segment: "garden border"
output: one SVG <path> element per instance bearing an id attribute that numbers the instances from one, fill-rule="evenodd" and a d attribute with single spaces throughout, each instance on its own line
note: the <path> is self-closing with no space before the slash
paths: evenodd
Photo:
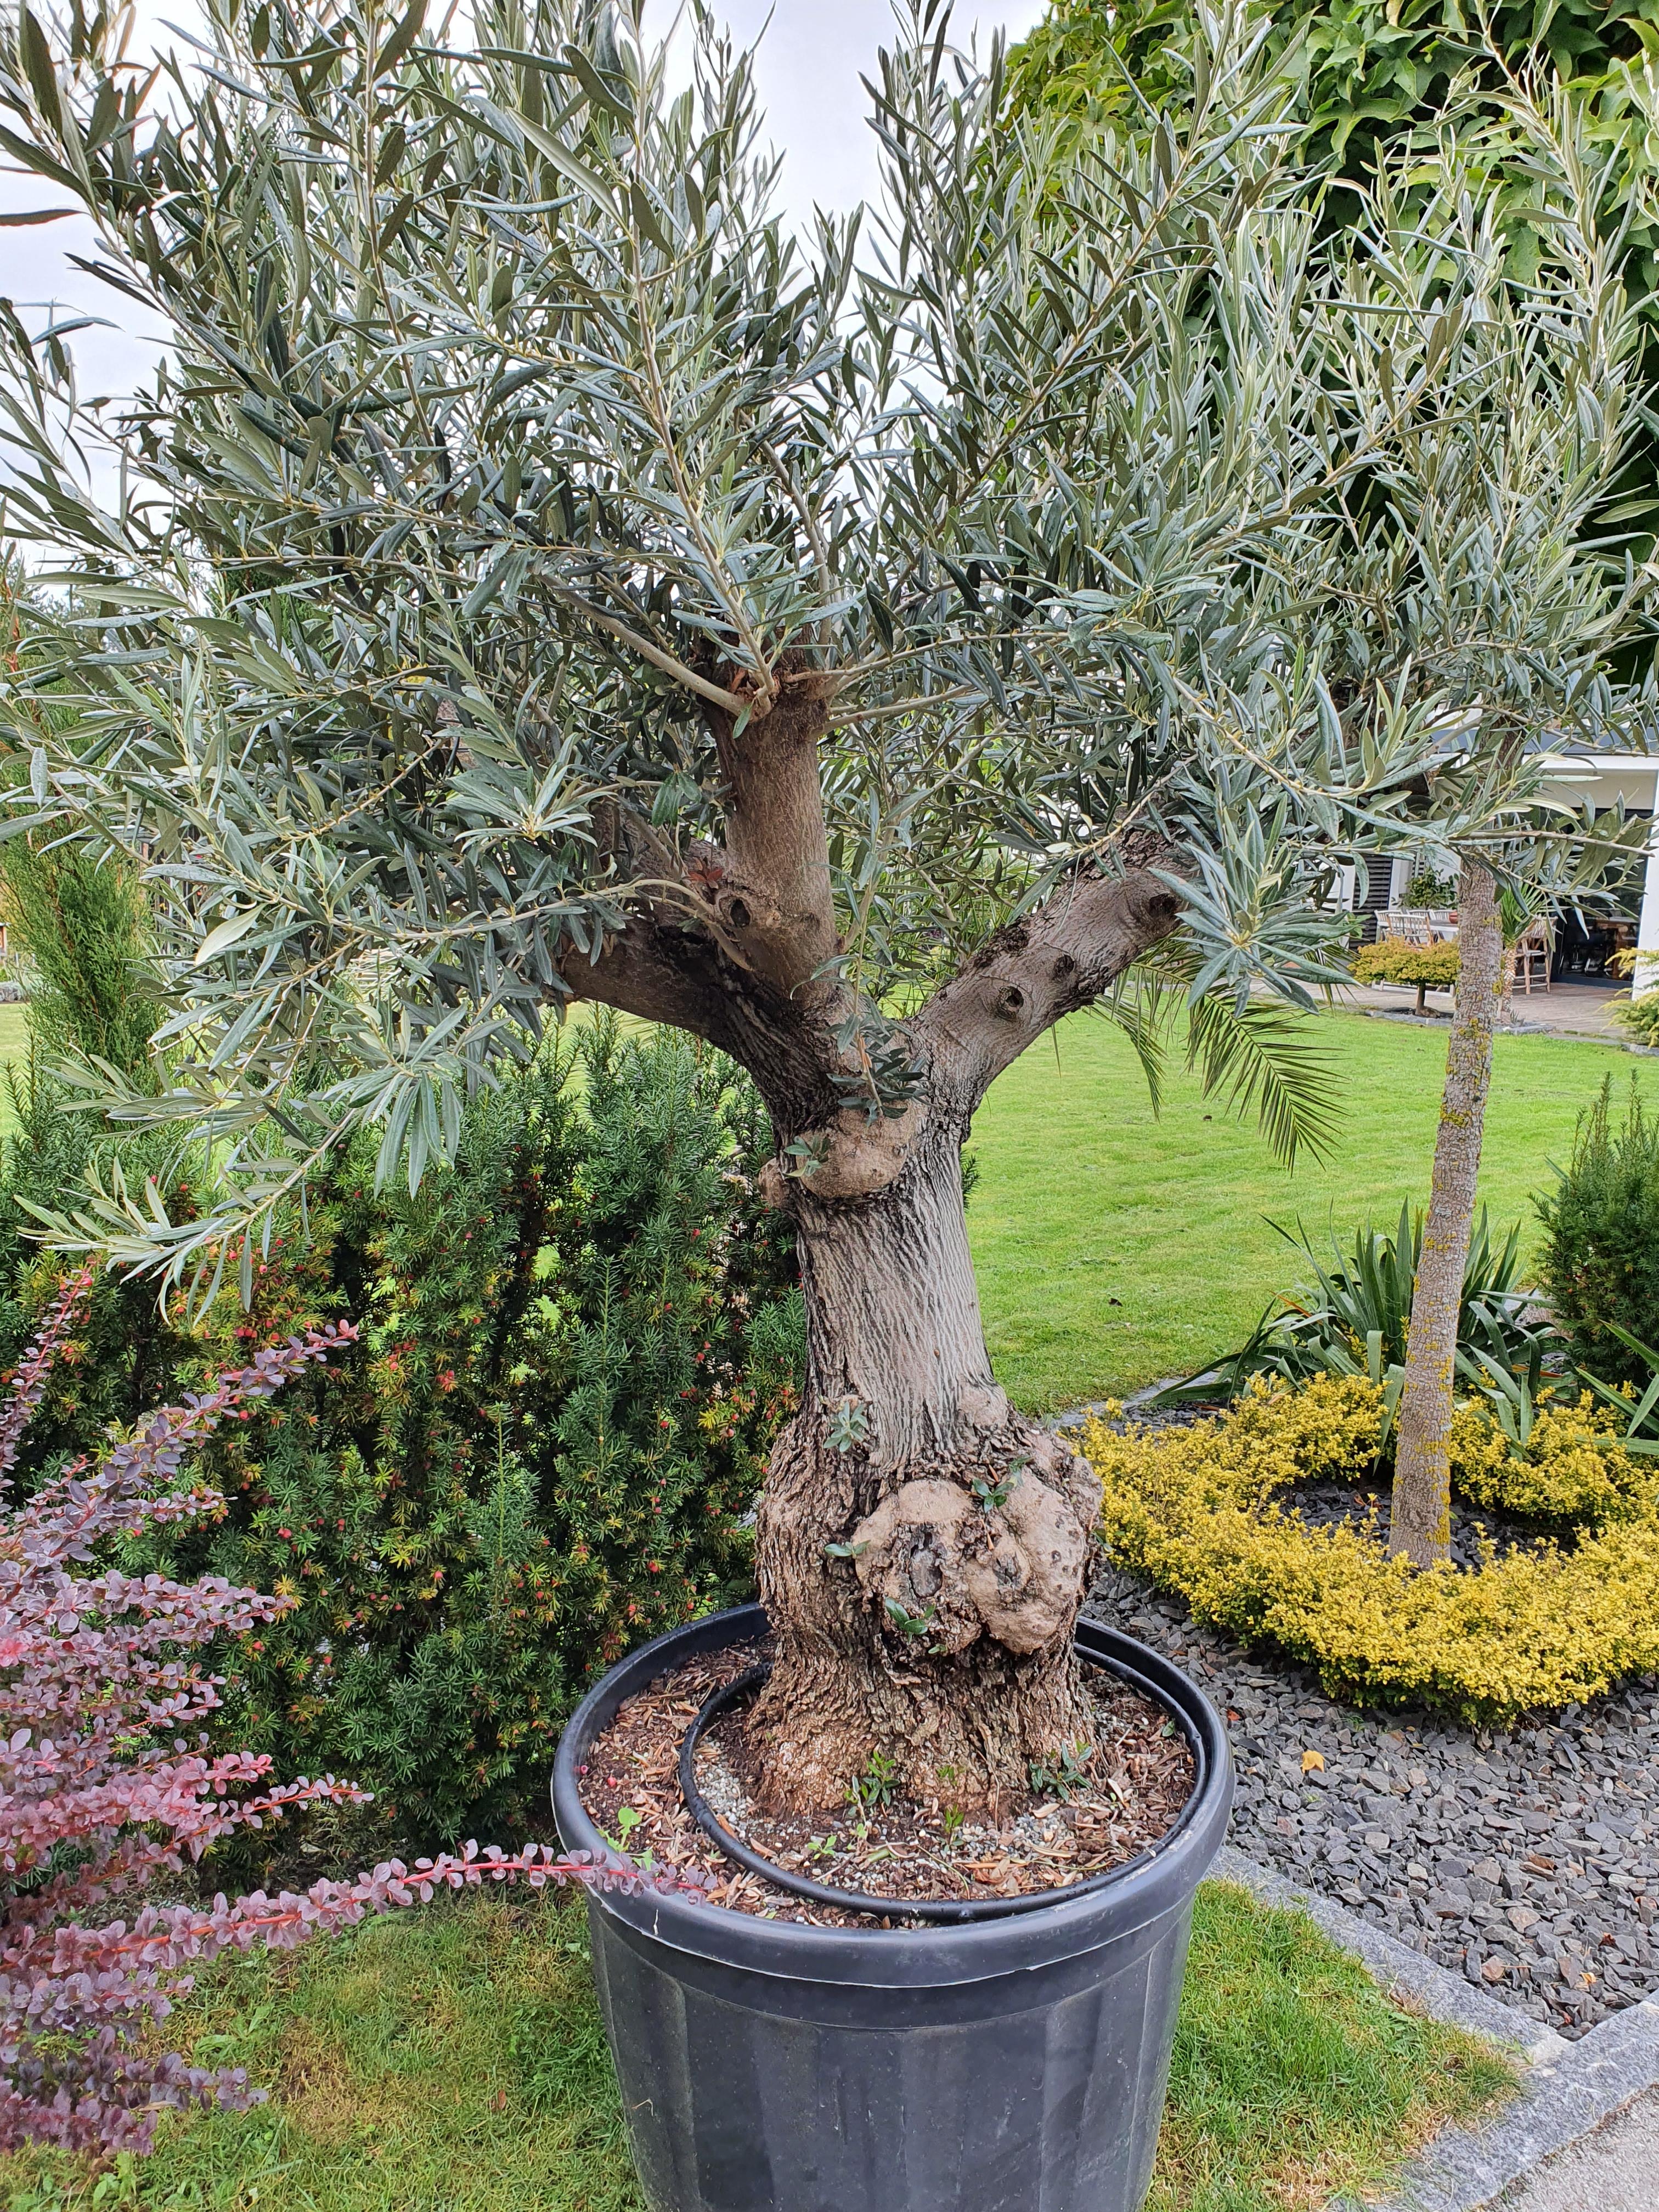
<path id="1" fill-rule="evenodd" d="M 1304 1911 L 1332 1942 L 1358 1958 L 1383 1990 L 1431 2019 L 1462 2028 L 1515 2052 L 1524 2068 L 1521 2094 L 1487 2126 L 1474 2131 L 1450 2126 L 1405 2167 L 1393 2195 L 1363 2206 L 1352 2198 L 1333 2199 L 1329 2212 L 1496 2212 L 1509 2191 L 1534 2177 L 1548 2161 L 1587 2141 L 1659 2083 L 1659 1988 L 1571 2042 L 1321 1892 L 1307 1889 L 1230 1844 L 1220 1851 L 1208 1877 L 1241 1886 L 1267 1905 Z M 1044 1425 L 1062 1432 L 1106 1410 L 1099 1401 L 1048 1416 Z M 1175 1377 L 1146 1385 L 1121 1401 L 1126 1413 L 1139 1411 Z"/>
<path id="2" fill-rule="evenodd" d="M 1449 2127 L 1405 2168 L 1394 2195 L 1363 2208 L 1352 2197 L 1334 2201 L 1329 2212 L 1481 2212 L 1561 2153 L 1580 2144 L 1659 2083 L 1659 1990 L 1601 2022 L 1577 2041 L 1569 2041 L 1431 1960 L 1330 1898 L 1300 1887 L 1227 1845 L 1212 1867 L 1210 1879 L 1232 1881 L 1271 1905 L 1304 1910 L 1334 1942 L 1357 1956 L 1385 1990 L 1437 2021 L 1474 2033 L 1518 2052 L 1525 2068 L 1521 2094 L 1491 2124 L 1474 2132 Z"/>

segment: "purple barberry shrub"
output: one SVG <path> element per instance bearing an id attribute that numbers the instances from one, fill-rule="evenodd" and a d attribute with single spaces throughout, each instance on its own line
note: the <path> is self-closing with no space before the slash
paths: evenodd
<path id="1" fill-rule="evenodd" d="M 641 1887 L 640 1875 L 531 1844 L 516 1856 L 469 1843 L 459 1856 L 384 1863 L 349 1881 L 319 1881 L 302 1894 L 215 1896 L 210 1905 L 155 1899 L 226 1832 L 320 1802 L 365 1802 L 366 1793 L 331 1776 L 272 1784 L 268 1756 L 210 1750 L 198 1724 L 219 1705 L 222 1678 L 204 1671 L 199 1654 L 213 1639 L 276 1620 L 295 1602 L 209 1577 L 185 1585 L 154 1574 L 130 1577 L 111 1563 L 112 1540 L 147 1525 L 216 1513 L 222 1500 L 183 1477 L 185 1455 L 216 1426 L 356 1336 L 351 1324 L 330 1324 L 258 1352 L 247 1367 L 223 1371 L 208 1392 L 160 1410 L 94 1466 L 77 1461 L 18 1504 L 10 1491 L 20 1443 L 94 1277 L 89 1267 L 68 1279 L 0 1403 L 0 2150 L 33 2141 L 99 2152 L 148 2148 L 160 2109 L 194 2100 L 238 2108 L 258 2100 L 241 2069 L 196 2068 L 146 2033 L 192 1985 L 189 1967 L 231 1947 L 286 1948 L 379 1911 L 488 1880 Z"/>

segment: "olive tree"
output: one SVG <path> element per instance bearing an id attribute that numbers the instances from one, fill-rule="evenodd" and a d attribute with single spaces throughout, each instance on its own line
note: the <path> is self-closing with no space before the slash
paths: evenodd
<path id="1" fill-rule="evenodd" d="M 1542 738 L 1596 724 L 1612 704 L 1605 672 L 1641 629 L 1647 580 L 1608 574 L 1606 537 L 1641 417 L 1638 325 L 1616 276 L 1641 199 L 1627 202 L 1624 226 L 1584 219 L 1607 199 L 1607 161 L 1589 159 L 1581 137 L 1565 137 L 1572 207 L 1540 208 L 1556 225 L 1554 246 L 1582 271 L 1579 285 L 1558 289 L 1559 258 L 1524 284 L 1509 270 L 1497 203 L 1433 197 L 1408 209 L 1412 226 L 1442 237 L 1462 232 L 1467 264 L 1488 270 L 1465 343 L 1482 364 L 1479 404 L 1457 408 L 1449 390 L 1427 429 L 1410 425 L 1376 479 L 1390 520 L 1379 539 L 1408 558 L 1410 574 L 1385 616 L 1398 653 L 1436 662 L 1457 720 L 1447 749 L 1486 786 L 1484 805 L 1457 794 L 1464 832 L 1441 823 L 1432 779 L 1424 798 L 1424 825 L 1457 878 L 1459 972 L 1399 1409 L 1390 1533 L 1392 1548 L 1422 1566 L 1447 1557 L 1449 1547 L 1449 1445 L 1463 1279 L 1474 1221 L 1495 1030 L 1503 1015 L 1510 957 L 1505 921 L 1583 897 L 1646 830 L 1645 822 L 1573 817 L 1567 805 L 1517 806 L 1515 770 Z M 1531 88 L 1515 82 L 1505 120 L 1525 141 L 1548 129 Z"/>
<path id="2" fill-rule="evenodd" d="M 1422 567 L 1406 519 L 1436 477 L 1437 429 L 1498 400 L 1482 317 L 1534 333 L 1539 374 L 1616 415 L 1622 360 L 1616 287 L 1573 224 L 1571 166 L 1542 144 L 1539 174 L 1566 239 L 1548 307 L 1504 298 L 1474 208 L 1437 242 L 1386 205 L 1339 238 L 1321 234 L 1317 185 L 1285 160 L 1285 90 L 1231 20 L 1204 18 L 1180 115 L 1139 115 L 1078 149 L 1008 107 L 1000 50 L 982 69 L 952 49 L 945 9 L 917 0 L 873 86 L 885 176 L 880 213 L 791 238 L 776 214 L 748 65 L 699 15 L 685 88 L 628 11 L 576 0 L 489 0 L 463 41 L 365 0 L 212 0 L 203 52 L 136 71 L 107 17 L 18 15 L 0 55 L 6 149 L 96 218 L 105 279 L 167 319 L 174 349 L 150 392 L 118 408 L 80 395 L 61 331 L 3 325 L 7 526 L 40 561 L 5 713 L 30 762 L 27 823 L 143 857 L 171 1001 L 159 1098 L 90 1073 L 106 1109 L 207 1133 L 223 1194 L 195 1221 L 114 1182 L 50 1220 L 47 1233 L 206 1293 L 242 1269 L 328 1150 L 367 1121 L 410 1186 L 453 1139 L 465 1091 L 583 1000 L 693 1031 L 753 1073 L 776 1133 L 768 1187 L 795 1226 L 810 1327 L 803 1410 L 778 1441 L 758 1518 L 758 1570 L 777 1655 L 756 1720 L 770 1802 L 823 1808 L 878 1749 L 908 1781 L 994 1802 L 1088 1730 L 1070 1648 L 1098 1504 L 1087 1464 L 1006 1400 L 988 1364 L 963 1222 L 959 1150 L 988 1086 L 1055 1022 L 1091 1004 L 1115 1012 L 1155 1066 L 1160 1011 L 1183 1007 L 1198 1063 L 1289 1147 L 1318 1120 L 1285 1013 L 1327 975 L 1321 900 L 1354 842 L 1403 833 L 1431 772 L 1448 835 L 1487 835 L 1498 800 L 1527 802 L 1528 763 L 1448 751 L 1489 607 L 1468 593 L 1418 658 L 1391 617 Z"/>
<path id="3" fill-rule="evenodd" d="M 1455 252 L 1463 274 L 1462 328 L 1436 365 L 1439 390 L 1377 461 L 1368 488 L 1377 511 L 1361 564 L 1370 574 L 1364 655 L 1373 665 L 1431 669 L 1449 723 L 1419 800 L 1419 832 L 1457 883 L 1459 974 L 1399 1406 L 1390 1529 L 1391 1548 L 1423 1567 L 1449 1556 L 1449 1443 L 1458 1354 L 1456 1342 L 1497 1030 L 1506 1002 L 1510 940 L 1529 915 L 1590 897 L 1645 836 L 1647 823 L 1545 800 L 1534 770 L 1573 733 L 1638 743 L 1650 719 L 1644 690 L 1614 691 L 1607 674 L 1647 632 L 1651 580 L 1620 547 L 1620 524 L 1647 512 L 1636 459 L 1644 419 L 1641 323 L 1620 280 L 1632 234 L 1650 218 L 1649 196 L 1631 185 L 1607 221 L 1621 157 L 1597 143 L 1579 102 L 1514 74 L 1482 102 L 1502 108 L 1496 138 L 1529 179 L 1528 252 L 1516 255 L 1511 184 L 1479 191 L 1471 179 L 1492 174 L 1492 136 L 1473 133 L 1456 156 L 1445 139 L 1433 169 L 1382 167 L 1367 195 L 1374 220 L 1393 237 L 1431 238 Z M 1442 297 L 1446 263 L 1407 252 L 1393 260 L 1393 301 Z M 1559 161 L 1553 191 L 1543 146 Z M 1381 354 L 1360 374 L 1387 373 Z"/>

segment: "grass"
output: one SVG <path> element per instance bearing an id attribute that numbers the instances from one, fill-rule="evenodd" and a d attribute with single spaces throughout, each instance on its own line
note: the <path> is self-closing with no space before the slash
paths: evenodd
<path id="1" fill-rule="evenodd" d="M 969 1146 L 980 1166 L 968 1218 L 990 1348 L 999 1377 L 1018 1404 L 1050 1412 L 1193 1369 L 1239 1340 L 1274 1296 L 1297 1280 L 1297 1259 L 1268 1223 L 1345 1233 L 1369 1218 L 1392 1225 L 1403 1199 L 1427 1199 L 1445 1051 L 1444 1031 L 1336 1013 L 1310 1025 L 1315 1044 L 1331 1063 L 1342 1111 L 1331 1157 L 1285 1171 L 1257 1134 L 1183 1075 L 1169 1082 L 1161 1117 L 1153 1115 L 1139 1068 L 1121 1035 L 1097 1016 L 1077 1016 L 1020 1059 L 995 1085 L 976 1115 Z M 1659 1073 L 1613 1048 L 1550 1036 L 1498 1038 L 1481 1190 L 1496 1222 L 1532 1221 L 1531 1194 L 1550 1186 L 1550 1161 L 1565 1159 L 1577 1115 L 1608 1073 L 1622 1086 L 1635 1070 L 1648 1096 L 1659 1098 Z"/>
<path id="2" fill-rule="evenodd" d="M 1325 2205 L 1334 2193 L 1369 2191 L 1446 2122 L 1476 2118 L 1510 2092 L 1514 2079 L 1507 2063 L 1475 2039 L 1407 2014 L 1390 2003 L 1358 1962 L 1332 1944 L 1304 1914 L 1266 1908 L 1232 1885 L 1208 1884 L 1199 1895 L 1157 2168 L 1146 2212 L 1277 2212 Z"/>
<path id="3" fill-rule="evenodd" d="M 1097 1016 L 1077 1016 L 1020 1059 L 995 1085 L 976 1115 L 970 1146 L 980 1170 L 968 1217 L 988 1343 L 999 1377 L 1018 1405 L 1048 1413 L 1193 1369 L 1238 1341 L 1276 1294 L 1295 1282 L 1298 1262 L 1269 1221 L 1346 1233 L 1370 1218 L 1392 1227 L 1403 1198 L 1426 1199 L 1445 1050 L 1444 1032 L 1337 1013 L 1310 1024 L 1310 1038 L 1332 1065 L 1343 1112 L 1330 1158 L 1283 1170 L 1257 1133 L 1180 1073 L 1171 1074 L 1161 1115 L 1153 1115 L 1139 1067 L 1122 1035 Z M 1482 1190 L 1497 1221 L 1531 1220 L 1531 1195 L 1550 1183 L 1549 1163 L 1568 1152 L 1577 1116 L 1609 1073 L 1621 1085 L 1635 1069 L 1650 1096 L 1659 1097 L 1659 1073 L 1607 1044 L 1533 1035 L 1497 1040 Z M 0 1066 L 27 1054 L 26 1007 L 0 1006 Z M 0 1085 L 0 1133 L 11 1115 Z"/>
<path id="4" fill-rule="evenodd" d="M 101 2179 L 55 2153 L 0 2158 L 0 2200 L 13 2212 L 111 2212 L 129 2206 L 167 2212 L 645 2212 L 628 2157 L 615 2083 L 592 1990 L 581 1907 L 483 1894 L 368 1923 L 295 1955 L 226 1960 L 204 1977 L 204 1991 L 170 2025 L 201 2063 L 242 2065 L 272 2100 L 248 2113 L 167 2116 L 150 2159 L 125 2158 Z"/>
<path id="5" fill-rule="evenodd" d="M 124 2159 L 100 2176 L 55 2153 L 0 2158 L 0 2199 L 14 2212 L 645 2212 L 627 2157 L 617 2094 L 589 1980 L 580 1906 L 487 1894 L 381 1920 L 288 1958 L 258 1957 L 221 1964 L 173 2024 L 203 2063 L 241 2064 L 273 2097 L 250 2114 L 167 2116 L 151 2159 Z M 1283 2212 L 1377 2182 L 1443 2121 L 1478 2112 L 1511 2086 L 1508 2066 L 1474 2039 L 1402 2014 L 1303 1916 L 1264 1909 L 1236 1888 L 1213 1885 L 1200 1892 L 1151 2212 Z"/>

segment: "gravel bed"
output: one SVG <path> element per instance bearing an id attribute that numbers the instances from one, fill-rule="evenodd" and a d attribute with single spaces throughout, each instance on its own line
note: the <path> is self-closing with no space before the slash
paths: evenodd
<path id="1" fill-rule="evenodd" d="M 1391 1522 L 1391 1496 L 1388 1490 L 1328 1480 L 1287 1486 L 1274 1492 L 1275 1504 L 1314 1528 L 1345 1526 L 1370 1535 L 1386 1549 Z M 1564 1552 L 1576 1548 L 1577 1531 L 1569 1528 L 1542 1530 L 1539 1524 L 1514 1522 L 1496 1512 L 1477 1509 L 1454 1495 L 1450 1510 L 1449 1554 L 1458 1567 L 1472 1571 L 1480 1566 L 1487 1555 L 1501 1559 L 1513 1551 L 1531 1549 L 1544 1533 Z"/>
<path id="2" fill-rule="evenodd" d="M 1182 1663 L 1226 1715 L 1240 1779 L 1231 1840 L 1248 1855 L 1334 1897 L 1434 1960 L 1571 2038 L 1659 1988 L 1659 1681 L 1649 1677 L 1601 1700 L 1513 1730 L 1468 1729 L 1417 1710 L 1361 1713 L 1326 1696 L 1311 1671 L 1192 1623 L 1183 1605 L 1109 1567 L 1085 1609 Z"/>

